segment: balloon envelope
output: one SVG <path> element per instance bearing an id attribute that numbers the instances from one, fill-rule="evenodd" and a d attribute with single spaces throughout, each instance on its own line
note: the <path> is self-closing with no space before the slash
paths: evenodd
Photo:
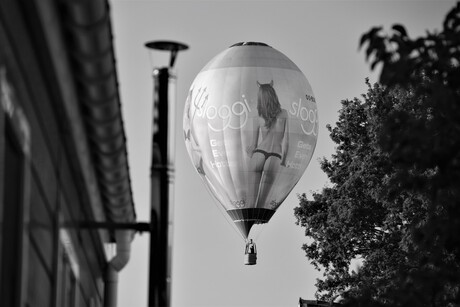
<path id="1" fill-rule="evenodd" d="M 192 162 L 208 189 L 221 206 L 225 209 L 244 237 L 247 238 L 253 224 L 267 223 L 299 180 L 307 167 L 316 145 L 318 130 L 318 118 L 316 102 L 310 84 L 297 66 L 283 54 L 275 49 L 262 43 L 238 43 L 223 51 L 210 61 L 197 75 L 190 88 L 185 106 L 183 124 L 186 146 Z"/>

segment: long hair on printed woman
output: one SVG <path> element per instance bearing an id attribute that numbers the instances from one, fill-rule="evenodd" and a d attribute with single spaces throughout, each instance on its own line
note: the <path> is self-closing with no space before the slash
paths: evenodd
<path id="1" fill-rule="evenodd" d="M 273 87 L 273 79 L 270 83 L 262 84 L 257 82 L 259 89 L 257 99 L 257 109 L 258 113 L 265 121 L 265 128 L 270 129 L 276 119 L 278 115 L 281 111 L 281 106 L 278 97 L 274 88 Z"/>

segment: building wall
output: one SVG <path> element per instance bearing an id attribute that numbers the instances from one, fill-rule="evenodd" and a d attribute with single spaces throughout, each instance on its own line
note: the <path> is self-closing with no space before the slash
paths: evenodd
<path id="1" fill-rule="evenodd" d="M 25 2 L 7 0 L 0 3 L 0 73 L 2 77 L 2 87 L 0 131 L 0 201 L 0 260 L 0 284 L 0 306 L 101 306 L 103 299 L 103 274 L 106 264 L 106 258 L 98 231 L 79 228 L 80 223 L 94 219 L 89 203 L 89 195 L 82 181 L 81 171 L 75 161 L 75 148 L 70 136 L 68 123 L 61 106 L 63 97 L 54 84 L 55 75 L 47 54 L 47 47 L 40 34 L 39 25 Z M 18 204 L 16 211 L 8 209 L 6 198 L 13 189 L 21 199 Z M 15 156 L 20 160 L 20 173 L 14 181 L 12 174 L 17 174 L 17 170 L 8 170 L 8 161 Z M 7 223 L 13 216 L 17 216 L 17 223 Z M 14 149 L 12 155 L 5 154 L 9 147 Z M 11 248 L 9 242 L 17 242 L 17 247 Z"/>

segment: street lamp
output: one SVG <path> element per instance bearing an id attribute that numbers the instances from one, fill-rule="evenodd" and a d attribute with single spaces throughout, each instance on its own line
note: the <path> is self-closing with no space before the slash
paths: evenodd
<path id="1" fill-rule="evenodd" d="M 152 41 L 144 44 L 149 49 L 170 52 L 169 66 L 153 68 L 153 81 L 154 85 L 153 98 L 152 142 L 151 155 L 151 225 L 152 229 L 150 239 L 149 299 L 148 307 L 170 306 L 172 247 L 172 212 L 173 200 L 174 162 L 175 144 L 174 137 L 175 115 L 176 75 L 172 69 L 179 51 L 185 50 L 189 47 L 183 43 L 168 41 Z"/>

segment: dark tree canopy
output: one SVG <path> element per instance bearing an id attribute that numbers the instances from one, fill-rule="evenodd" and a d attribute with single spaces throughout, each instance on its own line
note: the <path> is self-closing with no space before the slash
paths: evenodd
<path id="1" fill-rule="evenodd" d="M 309 242 L 303 246 L 307 256 L 317 268 L 324 269 L 324 278 L 317 283 L 319 299 L 332 299 L 339 294 L 348 299 L 353 306 L 460 306 L 460 3 L 446 15 L 442 32 L 427 33 L 424 37 L 410 39 L 403 25 L 394 25 L 390 34 L 382 34 L 382 28 L 373 28 L 362 36 L 361 45 L 366 47 L 366 53 L 372 68 L 381 67 L 380 83 L 372 86 L 368 83 L 368 91 L 362 99 L 344 100 L 336 127 L 328 127 L 332 139 L 336 144 L 336 151 L 330 160 L 323 159 L 320 165 L 331 181 L 330 186 L 313 195 L 313 200 L 308 200 L 305 194 L 300 197 L 300 206 L 294 210 L 299 224 L 305 228 Z M 360 258 L 364 261 L 359 271 L 349 273 L 350 260 Z"/>

